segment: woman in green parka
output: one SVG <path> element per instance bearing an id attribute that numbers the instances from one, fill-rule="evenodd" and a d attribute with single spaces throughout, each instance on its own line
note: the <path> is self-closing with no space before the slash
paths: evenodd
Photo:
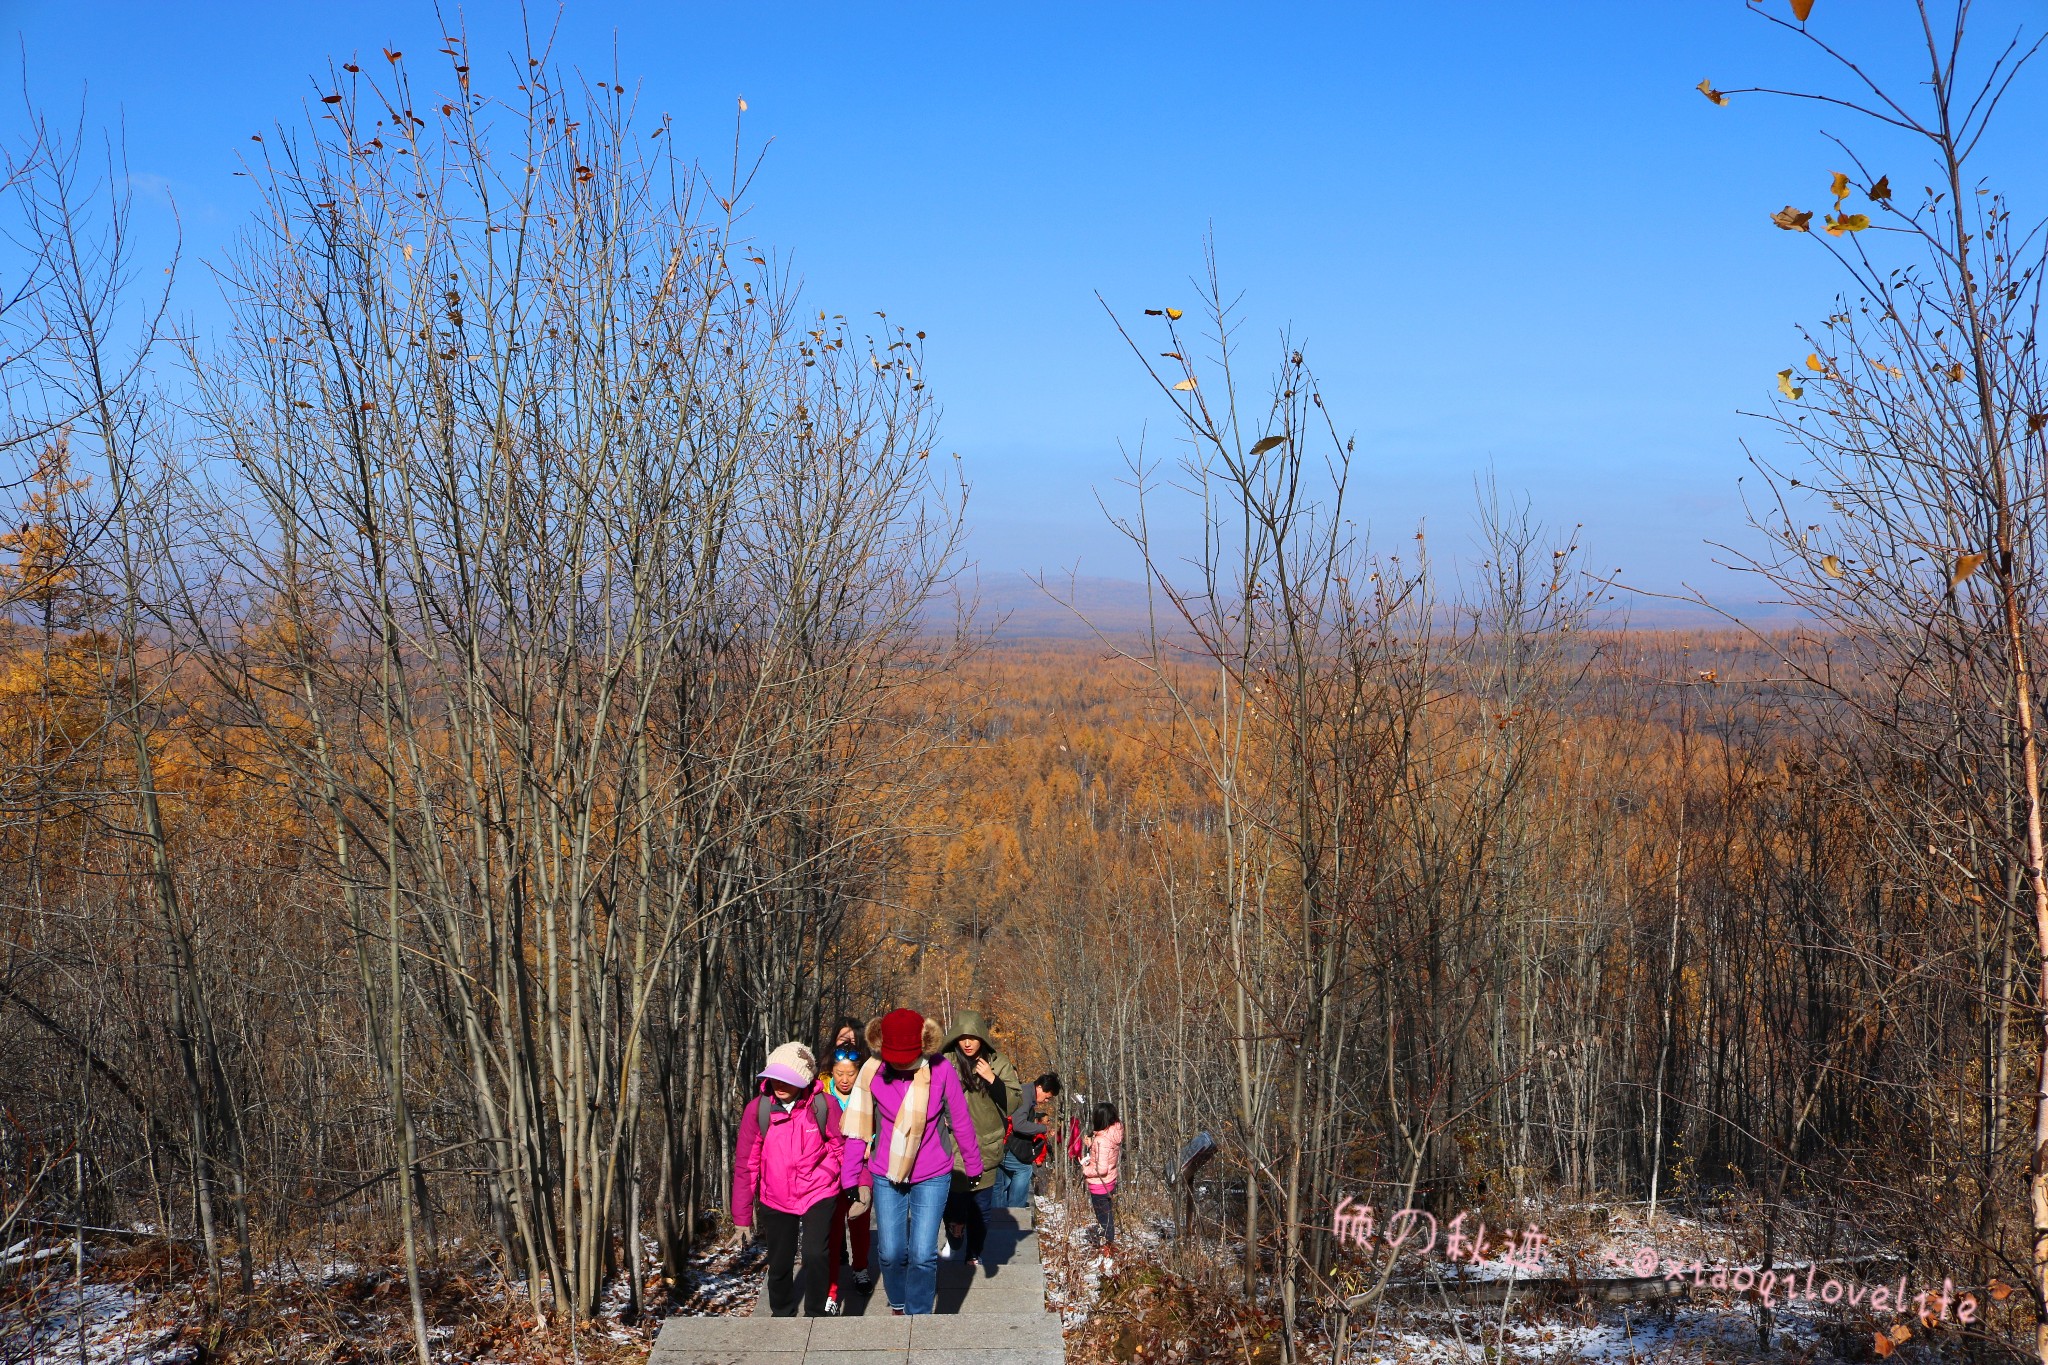
<path id="1" fill-rule="evenodd" d="M 1007 1135 L 1007 1118 L 1021 1091 L 1015 1064 L 997 1052 L 991 1041 L 988 1027 L 980 1011 L 967 1007 L 956 1014 L 941 1052 L 953 1058 L 954 1066 L 962 1080 L 982 1159 L 982 1175 L 972 1180 L 964 1174 L 964 1159 L 957 1149 L 963 1135 L 956 1135 L 955 1172 L 945 1217 L 954 1245 L 954 1256 L 964 1250 L 967 1264 L 977 1265 L 985 1244 L 988 1211 L 993 1207 L 996 1184 Z"/>

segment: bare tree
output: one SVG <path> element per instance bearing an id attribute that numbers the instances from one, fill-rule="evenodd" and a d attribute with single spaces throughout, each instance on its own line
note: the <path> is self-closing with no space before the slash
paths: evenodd
<path id="1" fill-rule="evenodd" d="M 2048 859 L 2044 859 L 2038 685 L 2034 677 L 2041 611 L 2037 591 L 2048 402 L 2036 343 L 2044 238 L 1974 175 L 1973 161 L 2008 92 L 2040 45 L 2016 38 L 1974 66 L 1968 0 L 1942 5 L 1914 5 L 1922 80 L 1911 95 L 1896 93 L 1804 23 L 1762 16 L 1805 42 L 1844 81 L 1843 92 L 1705 90 L 1718 104 L 1745 93 L 1791 95 L 1855 114 L 1924 155 L 1928 173 L 1893 187 L 1889 173 L 1840 139 L 1846 169 L 1832 172 L 1833 211 L 1821 215 L 1787 205 L 1772 221 L 1827 248 L 1851 289 L 1826 323 L 1805 333 L 1811 353 L 1781 373 L 1775 423 L 1804 459 L 1795 467 L 1758 459 L 1768 490 L 1754 514 L 1771 547 L 1748 564 L 1840 638 L 1829 651 L 1786 653 L 1798 676 L 1825 701 L 1822 720 L 1873 745 L 1851 769 L 1901 868 L 1946 918 L 1973 925 L 1975 990 L 1986 1000 L 1982 1038 L 2004 1037 L 2014 1000 L 2009 935 L 2031 918 L 2025 948 L 2048 973 Z M 2037 1354 L 2048 1361 L 2048 1032 L 2033 1039 L 2037 1097 L 2030 1134 L 2003 1133 L 2004 1043 L 1982 1059 L 1978 1222 L 1982 1249 L 1995 1252 L 1994 1197 L 2011 1143 L 2035 1155 L 2027 1162 Z"/>
<path id="2" fill-rule="evenodd" d="M 910 666 L 945 667 L 953 646 L 926 644 L 926 611 L 956 572 L 958 494 L 928 459 L 933 434 L 916 340 L 800 319 L 794 290 L 737 236 L 745 168 L 712 187 L 653 130 L 643 137 L 621 82 L 567 78 L 532 51 L 509 105 L 473 91 L 466 50 L 450 46 L 445 95 L 427 96 L 397 53 L 373 73 L 345 67 L 303 131 L 273 133 L 256 172 L 267 210 L 229 277 L 238 320 L 226 354 L 194 356 L 206 420 L 237 481 L 193 490 L 214 555 L 187 563 L 176 610 L 240 724 L 261 731 L 323 833 L 318 850 L 355 942 L 367 1037 L 388 1096 L 399 1208 L 423 1354 L 416 1228 L 430 1206 L 414 1092 L 428 1062 L 464 1084 L 493 1223 L 539 1314 L 591 1315 L 624 1252 L 637 1301 L 651 1041 L 685 1049 L 654 1064 L 664 1251 L 684 1255 L 694 1190 L 728 1143 L 708 1099 L 744 1057 L 815 1021 L 823 951 L 863 878 L 887 861 L 896 773 L 914 774 L 923 723 L 891 705 Z"/>

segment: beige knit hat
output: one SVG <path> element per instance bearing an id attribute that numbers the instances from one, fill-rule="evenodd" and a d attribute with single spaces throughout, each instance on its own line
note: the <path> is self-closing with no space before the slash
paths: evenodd
<path id="1" fill-rule="evenodd" d="M 778 1046 L 768 1055 L 766 1067 L 758 1074 L 761 1079 L 783 1082 L 800 1088 L 809 1087 L 816 1075 L 815 1057 L 811 1050 L 801 1042 L 791 1041 Z"/>

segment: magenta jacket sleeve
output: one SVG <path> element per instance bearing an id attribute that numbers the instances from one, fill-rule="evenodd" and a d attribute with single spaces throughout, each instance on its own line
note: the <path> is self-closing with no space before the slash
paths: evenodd
<path id="1" fill-rule="evenodd" d="M 843 1189 L 852 1189 L 860 1185 L 872 1183 L 872 1176 L 868 1169 L 869 1143 L 845 1137 L 842 1142 L 841 1184 Z M 879 1115 L 875 1116 L 879 1142 L 880 1122 Z"/>
<path id="2" fill-rule="evenodd" d="M 843 1186 L 844 1174 L 844 1150 L 862 1146 L 845 1139 L 842 1134 L 840 1109 L 828 1101 L 827 1110 L 828 1114 L 826 1156 L 820 1167 L 821 1174 L 825 1172 L 835 1172 L 837 1179 Z"/>
<path id="3" fill-rule="evenodd" d="M 965 1173 L 971 1179 L 978 1179 L 983 1173 L 983 1165 L 975 1125 L 957 1072 L 948 1060 L 941 1064 L 944 1070 L 935 1072 L 943 1100 L 947 1108 L 954 1140 L 961 1156 Z"/>
<path id="4" fill-rule="evenodd" d="M 751 1226 L 759 1185 L 762 1150 L 762 1137 L 753 1107 L 762 1101 L 758 1096 L 743 1109 L 739 1129 L 730 1212 L 736 1227 Z"/>

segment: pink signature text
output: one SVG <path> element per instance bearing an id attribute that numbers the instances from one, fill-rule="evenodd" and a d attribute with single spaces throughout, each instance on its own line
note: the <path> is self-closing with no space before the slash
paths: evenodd
<path id="1" fill-rule="evenodd" d="M 1424 1210 L 1405 1208 L 1390 1212 L 1381 1221 L 1372 1205 L 1357 1203 L 1346 1196 L 1333 1211 L 1332 1231 L 1338 1242 L 1365 1247 L 1381 1241 L 1397 1254 L 1406 1249 L 1427 1257 L 1443 1237 L 1445 1255 L 1454 1262 L 1481 1266 L 1489 1261 L 1526 1274 L 1538 1270 L 1547 1236 L 1534 1221 L 1518 1231 L 1512 1227 L 1491 1230 L 1471 1213 L 1463 1212 L 1441 1226 L 1435 1216 Z"/>
<path id="2" fill-rule="evenodd" d="M 1695 1287 L 1729 1291 L 1738 1294 L 1755 1292 L 1764 1306 L 1770 1307 L 1775 1297 L 1786 1303 L 1817 1301 L 1829 1305 L 1844 1303 L 1853 1308 L 1867 1306 L 1872 1313 L 1905 1313 L 1911 1308 L 1926 1326 L 1945 1320 L 1953 1305 L 1958 1323 L 1969 1324 L 1976 1318 L 1979 1306 L 1974 1293 L 1956 1294 L 1952 1279 L 1945 1277 L 1940 1291 L 1926 1290 L 1909 1297 L 1907 1279 L 1903 1275 L 1894 1286 L 1847 1283 L 1831 1277 L 1821 1280 L 1816 1288 L 1817 1271 L 1814 1265 L 1770 1271 L 1748 1267 L 1706 1266 L 1702 1261 L 1669 1260 L 1651 1246 L 1640 1246 L 1627 1256 L 1610 1249 L 1602 1259 L 1604 1265 L 1645 1278 L 1657 1275 L 1661 1266 L 1664 1281 L 1688 1281 Z"/>

